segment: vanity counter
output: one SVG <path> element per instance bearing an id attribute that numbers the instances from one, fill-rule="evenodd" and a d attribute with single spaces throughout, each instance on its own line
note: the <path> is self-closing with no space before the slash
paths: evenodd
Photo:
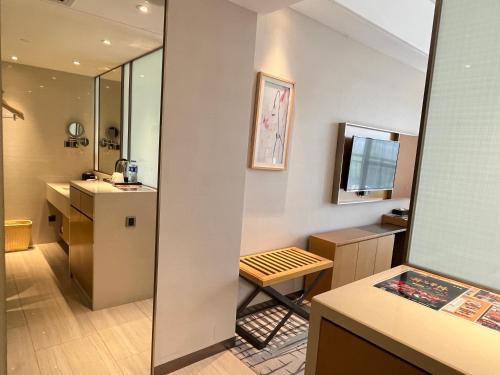
<path id="1" fill-rule="evenodd" d="M 91 195 L 107 193 L 138 193 L 156 193 L 155 189 L 149 187 L 138 185 L 140 186 L 132 186 L 130 185 L 126 186 L 127 190 L 116 187 L 112 184 L 104 181 L 94 180 L 88 180 L 86 181 L 71 181 L 70 184 L 73 187 L 79 190 Z"/>
<path id="2" fill-rule="evenodd" d="M 405 272 L 416 270 L 407 266 L 400 266 L 319 295 L 313 299 L 305 374 L 309 375 L 326 373 L 334 367 L 340 371 L 341 361 L 348 368 L 356 367 L 360 362 L 355 357 L 365 358 L 366 366 L 372 366 L 373 373 L 381 373 L 374 370 L 377 365 L 383 364 L 387 373 L 391 360 L 396 366 L 408 366 L 404 373 L 468 374 L 492 374 L 500 373 L 500 332 L 488 328 L 446 312 L 432 309 L 375 287 L 373 285 Z M 331 338 L 342 336 L 346 338 L 340 342 Z M 336 353 L 341 353 L 340 359 L 336 358 Z M 351 358 L 354 346 L 356 354 Z"/>
<path id="3" fill-rule="evenodd" d="M 69 183 L 47 183 L 46 192 L 46 197 L 47 201 L 51 203 L 57 210 L 61 212 L 64 217 L 68 218 L 70 214 L 70 188 Z"/>
<path id="4" fill-rule="evenodd" d="M 70 198 L 69 185 L 69 183 L 47 183 L 47 187 L 52 189 L 56 191 L 58 193 L 62 195 L 68 199 Z"/>
<path id="5" fill-rule="evenodd" d="M 133 186 L 134 190 L 125 191 L 106 181 L 70 181 L 70 239 L 69 254 L 70 270 L 74 280 L 87 298 L 93 310 L 97 310 L 151 298 L 154 290 L 154 280 L 156 217 L 157 194 L 155 189 L 142 186 Z"/>

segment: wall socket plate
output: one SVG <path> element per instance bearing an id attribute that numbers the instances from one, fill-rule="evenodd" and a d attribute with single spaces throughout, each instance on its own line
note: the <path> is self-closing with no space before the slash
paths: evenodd
<path id="1" fill-rule="evenodd" d="M 135 227 L 136 225 L 136 217 L 134 216 L 127 216 L 125 222 L 125 226 L 128 227 Z"/>

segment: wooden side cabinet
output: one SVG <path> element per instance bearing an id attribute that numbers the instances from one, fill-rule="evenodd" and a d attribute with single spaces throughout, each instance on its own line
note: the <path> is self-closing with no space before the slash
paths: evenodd
<path id="1" fill-rule="evenodd" d="M 309 237 L 309 251 L 334 261 L 333 271 L 328 272 L 310 294 L 309 299 L 313 296 L 386 270 L 391 268 L 395 234 L 406 229 L 397 226 L 385 224 L 378 224 L 362 227 L 352 228 L 324 233 Z M 306 289 L 314 279 L 315 275 L 306 276 L 305 284 Z"/>
<path id="2" fill-rule="evenodd" d="M 375 375 L 398 374 L 413 375 L 428 374 L 425 371 L 388 352 L 323 318 L 320 326 L 318 347 L 315 375 L 354 374 L 370 374 Z"/>

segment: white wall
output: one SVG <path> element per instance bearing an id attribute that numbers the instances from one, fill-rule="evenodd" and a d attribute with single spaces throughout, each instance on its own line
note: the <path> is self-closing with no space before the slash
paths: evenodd
<path id="1" fill-rule="evenodd" d="M 169 0 L 166 36 L 166 51 L 161 149 L 160 190 L 159 245 L 154 358 L 155 367 L 233 337 L 238 287 L 238 263 L 241 235 L 245 173 L 253 87 L 253 66 L 256 26 L 256 14 L 224 0 Z"/>
<path id="2" fill-rule="evenodd" d="M 418 132 L 425 78 L 424 74 L 393 59 L 381 54 L 291 10 L 284 10 L 258 17 L 255 69 L 296 81 L 296 95 L 295 118 L 290 147 L 289 169 L 283 173 L 246 169 L 245 199 L 241 253 L 246 254 L 264 250 L 294 245 L 305 247 L 308 236 L 319 232 L 374 223 L 379 221 L 382 214 L 395 207 L 409 205 L 407 200 L 344 206 L 337 206 L 331 203 L 334 162 L 338 123 L 348 121 L 372 124 L 378 127 L 416 134 Z M 300 287 L 300 281 L 294 285 Z"/>

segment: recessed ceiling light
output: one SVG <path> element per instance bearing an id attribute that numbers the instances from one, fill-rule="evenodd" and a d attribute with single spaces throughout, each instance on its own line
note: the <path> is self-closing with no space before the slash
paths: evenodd
<path id="1" fill-rule="evenodd" d="M 11 59 L 14 61 L 18 61 L 18 57 L 14 55 L 10 57 L 12 58 Z"/>
<path id="2" fill-rule="evenodd" d="M 142 74 L 138 77 L 143 78 L 146 76 L 143 74 Z"/>
<path id="3" fill-rule="evenodd" d="M 109 89 L 110 87 L 111 86 L 106 86 L 106 89 Z"/>
<path id="4" fill-rule="evenodd" d="M 147 5 L 143 4 L 140 4 L 135 7 L 141 12 L 144 13 L 148 13 L 149 11 L 149 7 Z"/>
<path id="5" fill-rule="evenodd" d="M 471 68 L 471 65 L 470 64 L 466 64 L 464 67 L 467 69 Z"/>
<path id="6" fill-rule="evenodd" d="M 76 60 L 73 60 L 73 64 L 79 66 L 80 65 L 80 61 Z"/>
<path id="7" fill-rule="evenodd" d="M 46 87 L 43 85 L 38 86 L 41 88 L 42 88 Z"/>
<path id="8" fill-rule="evenodd" d="M 111 45 L 111 41 L 108 39 L 104 39 L 103 38 L 102 43 L 106 45 Z"/>
<path id="9" fill-rule="evenodd" d="M 30 94 L 32 93 L 32 90 L 28 90 L 27 93 Z"/>
<path id="10" fill-rule="evenodd" d="M 56 80 L 58 78 L 54 76 L 51 77 L 52 80 Z"/>

